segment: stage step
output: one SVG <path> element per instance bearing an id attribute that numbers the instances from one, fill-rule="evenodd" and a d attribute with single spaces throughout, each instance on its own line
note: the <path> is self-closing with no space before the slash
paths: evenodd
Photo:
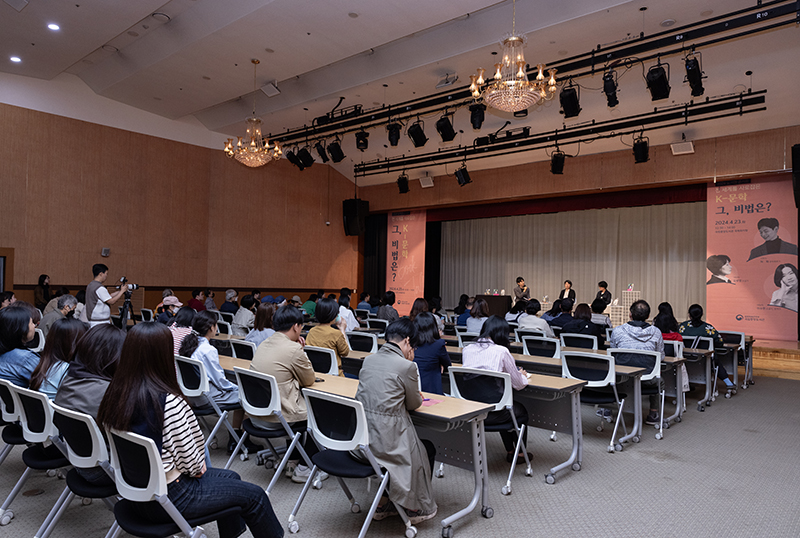
<path id="1" fill-rule="evenodd" d="M 762 341 L 756 340 L 754 347 L 754 377 L 760 376 L 800 380 L 800 343 L 789 341 Z M 744 369 L 740 368 L 740 375 Z"/>

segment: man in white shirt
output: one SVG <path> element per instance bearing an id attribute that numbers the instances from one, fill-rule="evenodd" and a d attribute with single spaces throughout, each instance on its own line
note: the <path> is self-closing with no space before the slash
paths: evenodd
<path id="1" fill-rule="evenodd" d="M 541 309 L 540 301 L 533 299 L 528 302 L 526 309 L 527 316 L 520 319 L 519 324 L 519 329 L 531 329 L 540 330 L 544 333 L 546 337 L 555 338 L 554 334 L 549 324 L 537 315 Z"/>
<path id="2" fill-rule="evenodd" d="M 127 289 L 127 285 L 123 285 L 114 294 L 110 294 L 104 284 L 108 275 L 108 267 L 103 264 L 94 264 L 92 270 L 94 278 L 87 287 L 86 292 L 86 303 L 85 312 L 90 326 L 94 326 L 102 323 L 110 323 L 110 317 L 111 315 L 110 306 L 116 303 L 124 294 Z"/>

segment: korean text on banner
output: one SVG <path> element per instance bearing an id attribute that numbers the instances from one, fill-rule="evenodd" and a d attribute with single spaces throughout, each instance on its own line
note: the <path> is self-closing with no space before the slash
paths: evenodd
<path id="1" fill-rule="evenodd" d="M 423 297 L 424 287 L 426 211 L 418 211 L 390 213 L 388 217 L 387 236 L 387 290 L 393 291 L 396 296 L 395 308 L 401 316 L 408 315 L 414 300 L 419 297 Z"/>

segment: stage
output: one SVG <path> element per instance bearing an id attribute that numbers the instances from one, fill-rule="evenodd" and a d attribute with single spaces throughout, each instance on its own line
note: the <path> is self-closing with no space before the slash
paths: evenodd
<path id="1" fill-rule="evenodd" d="M 756 378 L 760 376 L 800 380 L 800 342 L 792 341 L 760 340 L 756 339 L 753 345 L 753 371 Z M 739 371 L 744 371 L 742 366 Z"/>

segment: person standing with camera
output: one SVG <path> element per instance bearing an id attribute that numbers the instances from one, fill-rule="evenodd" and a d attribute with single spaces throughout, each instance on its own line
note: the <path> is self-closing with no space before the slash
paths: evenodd
<path id="1" fill-rule="evenodd" d="M 100 324 L 111 322 L 111 314 L 110 305 L 114 304 L 121 298 L 128 289 L 126 284 L 120 286 L 119 290 L 111 294 L 104 285 L 108 275 L 108 267 L 104 264 L 94 264 L 92 270 L 94 278 L 88 285 L 86 289 L 86 306 L 85 308 L 90 327 Z"/>

